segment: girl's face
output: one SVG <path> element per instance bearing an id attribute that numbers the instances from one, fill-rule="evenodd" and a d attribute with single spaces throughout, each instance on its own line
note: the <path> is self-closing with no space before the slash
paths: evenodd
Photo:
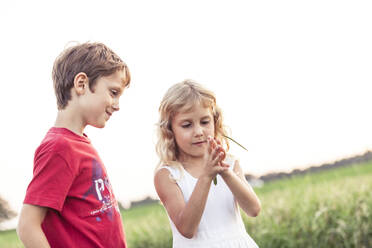
<path id="1" fill-rule="evenodd" d="M 196 158 L 203 157 L 207 149 L 207 137 L 210 136 L 214 137 L 214 133 L 215 129 L 214 124 L 214 119 L 212 113 L 211 108 L 198 104 L 196 104 L 190 111 L 184 112 L 178 112 L 173 118 L 171 123 L 173 132 L 175 137 L 176 143 L 180 153 L 180 159 L 185 160 L 191 157 Z"/>

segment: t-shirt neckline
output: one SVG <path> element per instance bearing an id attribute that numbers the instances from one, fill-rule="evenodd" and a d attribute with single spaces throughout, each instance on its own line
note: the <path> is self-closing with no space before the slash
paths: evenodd
<path id="1" fill-rule="evenodd" d="M 67 128 L 63 127 L 51 127 L 49 131 L 50 132 L 66 135 L 74 139 L 83 141 L 89 143 L 90 143 L 90 139 L 88 137 L 84 132 L 82 136 L 74 132 Z"/>

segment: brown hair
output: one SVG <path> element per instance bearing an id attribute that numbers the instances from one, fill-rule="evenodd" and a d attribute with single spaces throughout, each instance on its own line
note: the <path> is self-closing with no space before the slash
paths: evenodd
<path id="1" fill-rule="evenodd" d="M 89 82 L 89 88 L 93 93 L 97 79 L 103 76 L 108 76 L 118 71 L 123 70 L 125 74 L 125 80 L 123 83 L 127 88 L 130 83 L 130 74 L 127 66 L 118 55 L 105 45 L 101 43 L 93 43 L 88 42 L 80 44 L 65 49 L 55 60 L 52 73 L 54 88 L 57 100 L 57 105 L 59 110 L 63 109 L 67 106 L 68 102 L 71 98 L 71 89 L 73 86 L 75 77 L 78 73 L 83 72 L 88 76 Z"/>

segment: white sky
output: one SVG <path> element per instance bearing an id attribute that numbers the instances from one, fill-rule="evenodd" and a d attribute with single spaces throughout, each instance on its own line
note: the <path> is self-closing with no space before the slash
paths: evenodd
<path id="1" fill-rule="evenodd" d="M 20 0 L 0 2 L 0 25 L 1 29 L 0 50 L 1 87 L 0 94 L 1 117 L 0 128 L 0 195 L 10 202 L 12 208 L 19 211 L 28 184 L 32 176 L 33 153 L 56 117 L 56 107 L 51 78 L 51 70 L 54 60 L 69 41 L 100 41 L 112 48 L 129 66 L 132 76 L 132 85 L 124 94 L 121 101 L 121 110 L 112 117 L 104 129 L 87 128 L 86 132 L 99 152 L 106 166 L 117 198 L 121 201 L 137 200 L 149 194 L 155 196 L 152 181 L 153 172 L 157 159 L 154 149 L 158 105 L 167 88 L 187 78 L 194 79 L 214 91 L 225 116 L 225 124 L 231 128 L 233 137 L 248 148 L 248 154 L 233 144 L 231 152 L 240 157 L 244 172 L 260 175 L 270 171 L 285 171 L 339 159 L 372 149 L 371 91 L 372 87 L 372 3 L 368 1 L 233 1 L 170 1 L 33 1 Z"/>

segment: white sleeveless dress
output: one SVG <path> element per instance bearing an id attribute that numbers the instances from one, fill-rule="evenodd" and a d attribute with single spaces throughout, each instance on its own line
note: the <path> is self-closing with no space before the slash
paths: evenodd
<path id="1" fill-rule="evenodd" d="M 247 233 L 244 226 L 236 200 L 228 187 L 222 178 L 218 174 L 217 178 L 218 182 L 215 186 L 212 182 L 207 201 L 199 226 L 197 232 L 192 239 L 188 239 L 180 234 L 172 221 L 168 215 L 173 235 L 173 248 L 259 248 L 254 241 Z M 176 181 L 182 192 L 186 203 L 189 199 L 198 180 L 182 168 L 183 172 L 182 174 L 178 168 L 163 166 L 160 168 L 166 168 L 171 174 Z M 228 157 L 224 161 L 230 165 L 230 169 L 232 169 L 235 161 L 232 157 Z"/>

